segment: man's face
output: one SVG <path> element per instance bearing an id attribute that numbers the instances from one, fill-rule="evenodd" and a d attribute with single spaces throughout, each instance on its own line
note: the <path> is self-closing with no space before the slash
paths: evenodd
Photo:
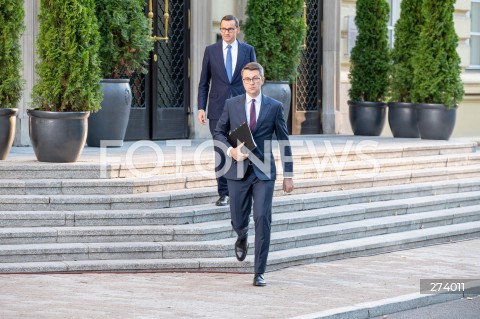
<path id="1" fill-rule="evenodd" d="M 252 97 L 257 97 L 260 93 L 261 88 L 264 82 L 264 78 L 261 77 L 260 74 L 258 70 L 243 70 L 242 76 L 243 84 L 247 94 Z"/>
<path id="2" fill-rule="evenodd" d="M 220 29 L 222 38 L 226 43 L 230 44 L 234 42 L 237 36 L 240 31 L 240 28 L 235 26 L 235 21 L 233 20 L 223 20 L 221 23 Z"/>

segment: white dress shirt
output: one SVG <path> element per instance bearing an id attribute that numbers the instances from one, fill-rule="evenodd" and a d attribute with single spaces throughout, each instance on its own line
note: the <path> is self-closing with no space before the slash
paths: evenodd
<path id="1" fill-rule="evenodd" d="M 259 112 L 260 114 L 261 102 L 262 95 L 261 93 L 256 97 L 250 97 L 247 93 L 246 96 L 246 100 L 245 109 L 247 121 L 249 126 L 250 126 L 250 113 L 251 103 L 252 99 L 255 99 L 255 105 L 256 119 L 258 122 Z M 234 148 L 230 146 L 227 150 L 227 156 L 231 157 L 231 150 Z"/>
<path id="2" fill-rule="evenodd" d="M 235 71 L 235 67 L 237 62 L 238 52 L 238 41 L 236 40 L 230 45 L 232 46 L 231 50 L 232 58 L 232 77 Z M 228 49 L 227 47 L 228 45 L 229 44 L 224 41 L 222 41 L 223 43 L 223 48 L 224 66 L 226 63 L 226 61 Z"/>

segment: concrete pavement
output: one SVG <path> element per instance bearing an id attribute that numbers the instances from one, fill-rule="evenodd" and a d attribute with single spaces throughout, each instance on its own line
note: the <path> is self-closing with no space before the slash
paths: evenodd
<path id="1" fill-rule="evenodd" d="M 378 255 L 292 267 L 267 273 L 266 278 L 268 285 L 264 287 L 252 287 L 252 274 L 216 273 L 175 273 L 169 272 L 147 273 L 92 273 L 70 274 L 0 274 L 0 319 L 26 318 L 45 319 L 74 318 L 88 319 L 93 318 L 137 319 L 156 318 L 350 318 L 360 319 L 379 314 L 382 310 L 393 311 L 415 308 L 420 305 L 436 303 L 461 298 L 461 295 L 449 295 L 446 299 L 441 296 L 419 295 L 419 283 L 421 278 L 433 278 L 446 279 L 453 278 L 480 279 L 480 239 L 413 249 Z"/>

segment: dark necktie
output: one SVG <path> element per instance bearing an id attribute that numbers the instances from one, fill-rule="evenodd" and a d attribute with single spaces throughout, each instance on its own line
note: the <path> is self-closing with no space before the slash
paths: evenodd
<path id="1" fill-rule="evenodd" d="M 225 65 L 228 78 L 231 83 L 232 79 L 232 58 L 231 49 L 232 47 L 233 46 L 229 45 L 226 47 L 228 48 L 226 60 L 226 64 Z"/>
<path id="2" fill-rule="evenodd" d="M 250 124 L 249 126 L 252 133 L 256 125 L 256 116 L 255 103 L 255 99 L 252 99 L 250 111 Z"/>

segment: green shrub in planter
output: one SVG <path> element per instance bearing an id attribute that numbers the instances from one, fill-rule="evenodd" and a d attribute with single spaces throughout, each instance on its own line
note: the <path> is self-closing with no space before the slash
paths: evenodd
<path id="1" fill-rule="evenodd" d="M 413 87 L 412 96 L 414 101 L 418 103 L 425 103 L 444 104 L 447 109 L 451 108 L 458 104 L 463 98 L 464 92 L 461 77 L 460 58 L 456 50 L 458 43 L 458 38 L 455 32 L 453 17 L 455 0 L 423 0 L 422 13 L 424 17 L 424 23 L 421 30 L 420 37 L 420 42 L 413 61 L 414 71 Z"/>
<path id="2" fill-rule="evenodd" d="M 355 21 L 358 31 L 358 35 L 350 57 L 350 69 L 349 78 L 351 86 L 349 90 L 349 119 L 354 135 L 373 136 L 380 135 L 384 126 L 386 114 L 386 105 L 384 101 L 388 88 L 388 79 L 391 62 L 388 44 L 388 32 L 389 6 L 386 0 L 358 0 L 356 4 L 356 12 Z"/>
<path id="3" fill-rule="evenodd" d="M 24 83 L 20 73 L 22 66 L 20 39 L 25 28 L 24 23 L 24 19 L 23 0 L 3 0 L 0 9 L 0 66 L 0 108 L 15 108 L 21 97 Z"/>
<path id="4" fill-rule="evenodd" d="M 17 105 L 21 97 L 24 81 L 21 76 L 20 71 L 22 66 L 20 40 L 21 35 L 24 29 L 24 21 L 23 0 L 2 0 L 0 7 L 0 160 L 6 159 L 14 140 L 16 125 L 16 117 L 18 113 Z"/>
<path id="5" fill-rule="evenodd" d="M 358 0 L 356 4 L 356 10 L 355 23 L 358 30 L 358 34 L 355 45 L 352 49 L 350 59 L 350 72 L 349 77 L 351 85 L 349 92 L 350 101 L 360 101 L 381 102 L 385 97 L 388 86 L 388 79 L 390 64 L 390 53 L 388 43 L 388 29 L 387 25 L 389 18 L 389 6 L 386 0 Z"/>
<path id="6" fill-rule="evenodd" d="M 296 78 L 298 66 L 300 62 L 302 48 L 301 46 L 306 30 L 305 22 L 303 16 L 304 0 L 279 0 L 275 1 L 267 0 L 248 0 L 246 12 L 248 16 L 243 28 L 245 36 L 245 41 L 254 47 L 257 60 L 265 69 L 265 76 L 266 80 L 277 81 L 288 81 L 293 82 Z"/>
<path id="7" fill-rule="evenodd" d="M 394 47 L 392 51 L 392 62 L 389 97 L 393 102 L 411 102 L 411 92 L 413 84 L 413 76 L 414 72 L 413 61 L 413 55 L 417 52 L 420 39 L 420 32 L 423 24 L 422 5 L 422 0 L 403 0 L 401 4 L 401 12 L 400 17 L 395 26 L 395 38 Z"/>
<path id="8" fill-rule="evenodd" d="M 146 66 L 150 53 L 153 48 L 153 40 L 150 34 L 149 22 L 144 12 L 145 0 L 96 0 L 96 11 L 101 37 L 100 57 L 101 65 L 103 99 L 101 103 L 101 110 L 89 116 L 89 124 L 87 142 L 88 146 L 100 147 L 103 140 L 115 140 L 118 146 L 122 145 L 126 132 L 130 115 L 132 95 L 129 78 L 133 75 L 146 74 L 147 70 Z"/>
<path id="9" fill-rule="evenodd" d="M 460 58 L 456 50 L 458 43 L 458 38 L 455 32 L 453 17 L 455 0 L 445 0 L 441 1 L 431 0 L 424 0 L 422 8 L 424 23 L 421 30 L 419 46 L 413 60 L 414 72 L 412 96 L 416 106 L 420 136 L 423 139 L 448 140 L 452 133 L 455 125 L 457 105 L 463 100 L 464 91 L 461 76 Z"/>
<path id="10" fill-rule="evenodd" d="M 101 37 L 100 58 L 101 63 L 102 77 L 111 79 L 128 78 L 134 73 L 147 73 L 145 66 L 148 62 L 149 55 L 153 47 L 153 40 L 150 36 L 149 22 L 144 12 L 145 0 L 95 0 L 97 18 Z"/>
<path id="11" fill-rule="evenodd" d="M 411 93 L 413 85 L 413 57 L 418 48 L 420 31 L 423 23 L 422 6 L 422 0 L 403 0 L 401 3 L 401 12 L 400 17 L 395 26 L 395 40 L 392 52 L 392 63 L 388 96 L 390 100 L 388 104 L 389 109 L 388 116 L 388 122 L 392 133 L 394 137 L 409 138 L 418 138 L 419 134 L 416 111 L 411 98 Z"/>
<path id="12" fill-rule="evenodd" d="M 32 95 L 34 108 L 45 111 L 66 112 L 73 111 L 78 112 L 95 111 L 99 109 L 101 100 L 100 83 L 100 63 L 98 54 L 100 39 L 95 11 L 95 0 L 42 0 L 40 5 L 39 24 L 39 32 L 37 42 L 38 63 L 36 65 L 38 80 L 33 89 Z"/>
<path id="13" fill-rule="evenodd" d="M 263 93 L 273 98 L 278 100 L 282 103 L 285 120 L 289 119 L 291 103 L 291 91 L 290 84 L 295 81 L 297 74 L 297 70 L 300 63 L 302 48 L 302 44 L 306 31 L 306 24 L 303 16 L 304 8 L 304 0 L 280 0 L 276 1 L 268 0 L 249 0 L 247 4 L 246 12 L 248 16 L 244 26 L 245 40 L 254 47 L 257 60 L 265 69 L 265 74 L 266 82 L 262 88 Z"/>

